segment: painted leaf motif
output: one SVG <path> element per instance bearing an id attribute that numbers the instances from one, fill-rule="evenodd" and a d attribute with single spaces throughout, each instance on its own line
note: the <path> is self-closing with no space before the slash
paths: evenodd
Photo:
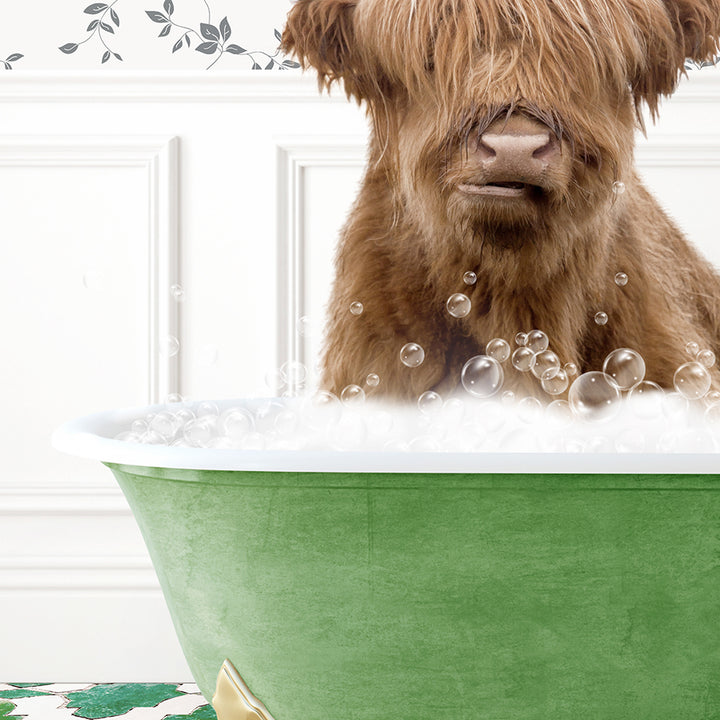
<path id="1" fill-rule="evenodd" d="M 111 55 L 110 51 L 105 51 L 105 52 L 102 57 L 102 61 L 101 61 L 103 64 L 107 62 L 109 59 Z"/>
<path id="2" fill-rule="evenodd" d="M 11 703 L 6 701 L 0 700 L 0 717 L 4 718 L 8 717 L 11 712 L 15 709 L 15 705 Z M 12 717 L 19 717 L 17 716 L 9 716 Z"/>
<path id="3" fill-rule="evenodd" d="M 252 70 L 260 70 L 263 68 L 256 62 L 255 61 L 252 67 Z"/>
<path id="4" fill-rule="evenodd" d="M 174 53 L 180 49 L 182 48 L 183 41 L 182 36 L 174 45 L 172 49 L 173 54 Z"/>
<path id="5" fill-rule="evenodd" d="M 201 32 L 202 36 L 209 40 L 220 41 L 220 35 L 219 31 L 215 26 L 205 23 L 201 23 Z"/>
<path id="6" fill-rule="evenodd" d="M 94 3 L 85 8 L 84 13 L 89 14 L 98 14 L 104 11 L 108 6 L 104 3 Z"/>
<path id="7" fill-rule="evenodd" d="M 59 48 L 63 53 L 68 54 L 74 53 L 77 49 L 78 45 L 74 43 L 68 43 L 64 45 L 59 47 Z"/>
<path id="8" fill-rule="evenodd" d="M 196 47 L 196 51 L 206 54 L 213 54 L 217 51 L 218 45 L 216 42 L 205 42 Z"/>
<path id="9" fill-rule="evenodd" d="M 274 29 L 274 34 L 277 40 L 280 41 L 282 40 L 281 33 L 276 29 Z"/>
<path id="10" fill-rule="evenodd" d="M 168 35 L 170 33 L 171 29 L 172 26 L 168 24 L 163 28 L 159 34 L 159 37 L 163 37 Z"/>
<path id="11" fill-rule="evenodd" d="M 99 25 L 100 21 L 96 19 L 96 20 L 91 21 L 91 22 L 87 27 L 87 31 L 91 31 L 93 30 Z"/>
<path id="12" fill-rule="evenodd" d="M 114 23 L 118 28 L 120 26 L 120 22 L 119 17 L 114 9 L 111 9 L 110 12 L 111 18 Z"/>
<path id="13" fill-rule="evenodd" d="M 300 68 L 300 64 L 297 62 L 289 60 L 284 60 L 286 61 L 283 61 L 282 65 L 289 68 Z"/>
<path id="14" fill-rule="evenodd" d="M 231 29 L 227 17 L 220 21 L 220 32 L 222 36 L 223 41 L 227 41 L 231 34 Z"/>
<path id="15" fill-rule="evenodd" d="M 274 65 L 274 60 L 271 59 L 267 66 L 264 68 L 267 70 L 272 69 Z"/>
<path id="16" fill-rule="evenodd" d="M 5 59 L 9 62 L 13 62 L 18 60 L 24 57 L 24 55 L 17 53 L 13 53 L 15 54 L 12 54 L 8 57 Z"/>
<path id="17" fill-rule="evenodd" d="M 108 24 L 101 21 L 100 26 L 103 30 L 112 34 L 114 34 L 114 30 L 111 25 Z"/>
<path id="18" fill-rule="evenodd" d="M 159 12 L 155 11 L 146 11 L 146 13 L 150 19 L 154 22 L 159 23 L 165 23 L 169 22 L 169 19 Z"/>
<path id="19" fill-rule="evenodd" d="M 238 55 L 242 54 L 246 52 L 246 50 L 236 44 L 230 44 L 224 49 L 229 53 Z"/>
<path id="20" fill-rule="evenodd" d="M 73 715 L 80 718 L 93 719 L 125 714 L 135 707 L 153 707 L 165 700 L 184 695 L 177 690 L 176 684 L 155 684 L 133 683 L 131 684 L 108 684 L 98 685 L 83 691 L 73 692 L 67 695 L 69 701 L 67 707 L 79 709 Z"/>
<path id="21" fill-rule="evenodd" d="M 174 6 L 172 0 L 165 0 L 164 4 L 163 5 L 164 9 L 168 15 L 169 16 L 173 14 L 174 10 Z"/>
<path id="22" fill-rule="evenodd" d="M 195 710 L 191 715 L 174 715 L 166 716 L 163 720 L 217 720 L 217 716 L 211 705 L 203 705 Z"/>
<path id="23" fill-rule="evenodd" d="M 117 53 L 113 53 L 114 56 L 118 61 L 122 61 L 122 57 Z"/>

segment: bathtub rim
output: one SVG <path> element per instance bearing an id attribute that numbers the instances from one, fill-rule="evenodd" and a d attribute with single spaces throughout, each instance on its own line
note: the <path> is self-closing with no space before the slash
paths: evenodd
<path id="1" fill-rule="evenodd" d="M 69 420 L 55 430 L 51 439 L 54 448 L 66 454 L 118 465 L 195 470 L 222 471 L 342 473 L 449 473 L 560 474 L 640 474 L 644 475 L 695 474 L 720 474 L 720 453 L 632 453 L 476 452 L 472 453 L 446 452 L 272 450 L 238 450 L 172 447 L 129 443 L 113 439 L 135 418 L 167 408 L 166 403 L 100 411 Z M 239 404 L 248 400 L 233 399 L 216 401 L 221 408 Z"/>

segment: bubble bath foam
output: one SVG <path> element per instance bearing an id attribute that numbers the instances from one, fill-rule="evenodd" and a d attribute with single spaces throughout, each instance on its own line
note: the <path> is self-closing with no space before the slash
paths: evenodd
<path id="1" fill-rule="evenodd" d="M 711 474 L 718 456 L 664 456 L 655 464 L 640 456 L 597 455 L 553 457 L 555 471 L 544 470 L 536 455 L 466 454 L 404 454 L 411 472 L 387 468 L 370 453 L 327 453 L 324 460 L 307 453 L 268 453 L 131 446 L 108 439 L 117 429 L 108 418 L 95 425 L 98 448 L 92 449 L 87 427 L 55 443 L 60 448 L 104 460 L 121 485 L 145 538 L 188 663 L 202 692 L 211 699 L 224 660 L 230 661 L 259 705 L 219 714 L 220 720 L 267 717 L 276 720 L 423 720 L 445 715 L 464 720 L 695 719 L 720 716 L 720 475 Z"/>

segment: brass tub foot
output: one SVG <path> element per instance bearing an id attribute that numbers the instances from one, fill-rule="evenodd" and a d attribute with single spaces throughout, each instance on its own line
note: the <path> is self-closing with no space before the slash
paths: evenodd
<path id="1" fill-rule="evenodd" d="M 274 720 L 263 703 L 254 696 L 230 661 L 225 659 L 218 676 L 215 694 L 212 699 L 212 704 L 219 720 Z"/>

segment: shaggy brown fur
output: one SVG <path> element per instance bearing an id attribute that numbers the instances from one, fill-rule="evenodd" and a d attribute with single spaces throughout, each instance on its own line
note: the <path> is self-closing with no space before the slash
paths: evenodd
<path id="1" fill-rule="evenodd" d="M 340 241 L 324 359 L 325 385 L 336 392 L 374 372 L 382 377 L 377 392 L 410 399 L 431 388 L 458 383 L 461 366 L 494 336 L 512 340 L 517 332 L 542 328 L 562 362 L 575 362 L 582 372 L 601 368 L 604 357 L 615 348 L 632 347 L 644 355 L 648 378 L 669 387 L 676 367 L 689 360 L 684 347 L 692 340 L 720 355 L 720 280 L 646 190 L 633 167 L 633 139 L 645 103 L 655 119 L 660 98 L 674 91 L 686 59 L 710 60 L 718 50 L 720 31 L 720 0 L 299 0 L 290 12 L 282 47 L 318 70 L 321 87 L 342 80 L 348 95 L 366 103 L 372 123 L 368 170 Z M 520 200 L 468 195 L 459 186 L 491 182 L 482 164 L 486 136 L 546 131 L 555 162 L 531 179 L 533 186 Z M 423 365 L 410 370 L 399 361 L 399 350 L 406 342 L 418 342 L 427 353 Z M 446 312 L 446 299 L 455 292 L 466 292 L 473 304 L 469 316 L 457 320 Z M 536 391 L 538 382 L 528 374 L 515 373 L 506 362 L 506 384 Z M 464 285 L 462 275 L 472 269 L 478 276 L 475 286 Z M 353 301 L 363 302 L 364 314 L 355 317 L 348 310 Z M 598 310 L 608 313 L 609 322 L 601 327 L 593 321 Z M 618 270 L 630 276 L 625 288 L 613 282 Z M 626 192 L 613 194 L 613 181 L 623 181 Z M 501 181 L 529 182 L 520 172 Z"/>

